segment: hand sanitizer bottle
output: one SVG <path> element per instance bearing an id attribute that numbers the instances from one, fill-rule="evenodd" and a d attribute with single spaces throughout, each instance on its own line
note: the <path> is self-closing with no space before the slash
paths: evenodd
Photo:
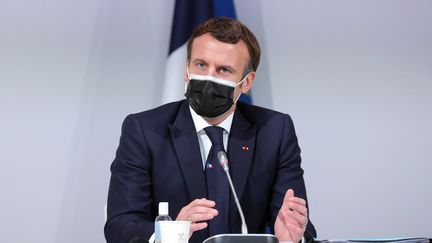
<path id="1" fill-rule="evenodd" d="M 155 220 L 155 239 L 154 243 L 160 243 L 161 241 L 161 237 L 160 230 L 159 221 L 172 221 L 171 217 L 168 215 L 169 209 L 168 211 L 169 207 L 168 202 L 161 202 L 159 203 L 158 212 L 159 215 L 158 215 Z"/>

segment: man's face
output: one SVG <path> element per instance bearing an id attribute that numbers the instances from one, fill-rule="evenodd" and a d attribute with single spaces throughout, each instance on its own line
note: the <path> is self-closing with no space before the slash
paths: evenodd
<path id="1" fill-rule="evenodd" d="M 217 40 L 208 33 L 194 39 L 192 44 L 191 57 L 188 64 L 190 74 L 205 75 L 211 75 L 223 79 L 239 83 L 242 79 L 244 70 L 249 62 L 249 53 L 246 44 L 242 41 L 240 41 L 236 44 L 225 43 Z M 234 95 L 234 100 L 239 96 L 240 92 L 247 93 L 251 87 L 255 74 L 254 72 L 247 77 L 243 84 L 235 88 Z M 187 72 L 185 67 L 185 81 L 188 82 Z"/>

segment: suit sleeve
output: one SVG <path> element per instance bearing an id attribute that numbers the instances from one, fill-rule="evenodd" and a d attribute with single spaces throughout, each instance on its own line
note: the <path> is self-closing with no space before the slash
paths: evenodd
<path id="1" fill-rule="evenodd" d="M 283 202 L 284 195 L 288 189 L 293 189 L 296 197 L 304 198 L 307 201 L 306 189 L 303 177 L 304 172 L 301 166 L 301 157 L 300 155 L 301 151 L 298 142 L 293 123 L 291 119 L 288 115 L 284 115 L 283 124 L 283 135 L 280 146 L 279 155 L 280 160 L 276 175 L 274 187 L 273 196 L 271 203 L 271 227 L 274 227 L 274 223 L 279 210 Z M 305 235 L 306 237 L 311 236 L 316 237 L 316 232 L 312 223 L 309 220 Z"/>
<path id="2" fill-rule="evenodd" d="M 151 156 L 142 126 L 137 118 L 133 115 L 128 115 L 123 123 L 120 141 L 115 158 L 111 166 L 111 176 L 108 197 L 107 209 L 108 217 L 104 230 L 107 242 L 129 242 L 132 238 L 139 237 L 145 239 L 149 239 L 154 230 L 153 207 L 153 200 L 151 192 Z"/>

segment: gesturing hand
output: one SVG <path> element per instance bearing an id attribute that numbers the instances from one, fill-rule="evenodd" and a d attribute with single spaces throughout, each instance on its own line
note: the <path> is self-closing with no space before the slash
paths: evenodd
<path id="1" fill-rule="evenodd" d="M 306 207 L 306 202 L 303 198 L 294 197 L 294 191 L 290 188 L 286 193 L 283 202 L 282 206 L 279 211 L 276 219 L 274 227 L 276 236 L 280 241 L 284 241 L 299 242 L 301 239 L 306 229 L 306 226 L 308 222 L 308 211 Z"/>
<path id="2" fill-rule="evenodd" d="M 194 231 L 198 231 L 204 229 L 208 226 L 206 222 L 202 221 L 207 221 L 212 219 L 218 215 L 218 211 L 212 207 L 215 207 L 215 202 L 204 198 L 200 199 L 196 199 L 190 203 L 186 206 L 182 208 L 177 216 L 176 220 L 191 221 L 190 232 L 190 237 Z"/>

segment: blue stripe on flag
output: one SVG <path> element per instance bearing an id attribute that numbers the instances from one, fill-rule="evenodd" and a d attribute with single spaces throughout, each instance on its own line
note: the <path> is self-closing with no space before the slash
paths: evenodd
<path id="1" fill-rule="evenodd" d="M 170 43 L 169 54 L 187 42 L 192 33 L 194 28 L 201 23 L 213 17 L 214 17 L 213 4 L 211 0 L 176 0 L 175 5 L 174 15 L 171 34 L 171 39 Z"/>
<path id="2" fill-rule="evenodd" d="M 214 15 L 216 16 L 220 16 L 232 18 L 236 18 L 236 14 L 233 0 L 215 0 L 213 1 L 214 11 Z"/>
<path id="3" fill-rule="evenodd" d="M 240 101 L 248 104 L 252 104 L 252 98 L 250 94 L 242 94 L 239 99 Z"/>

